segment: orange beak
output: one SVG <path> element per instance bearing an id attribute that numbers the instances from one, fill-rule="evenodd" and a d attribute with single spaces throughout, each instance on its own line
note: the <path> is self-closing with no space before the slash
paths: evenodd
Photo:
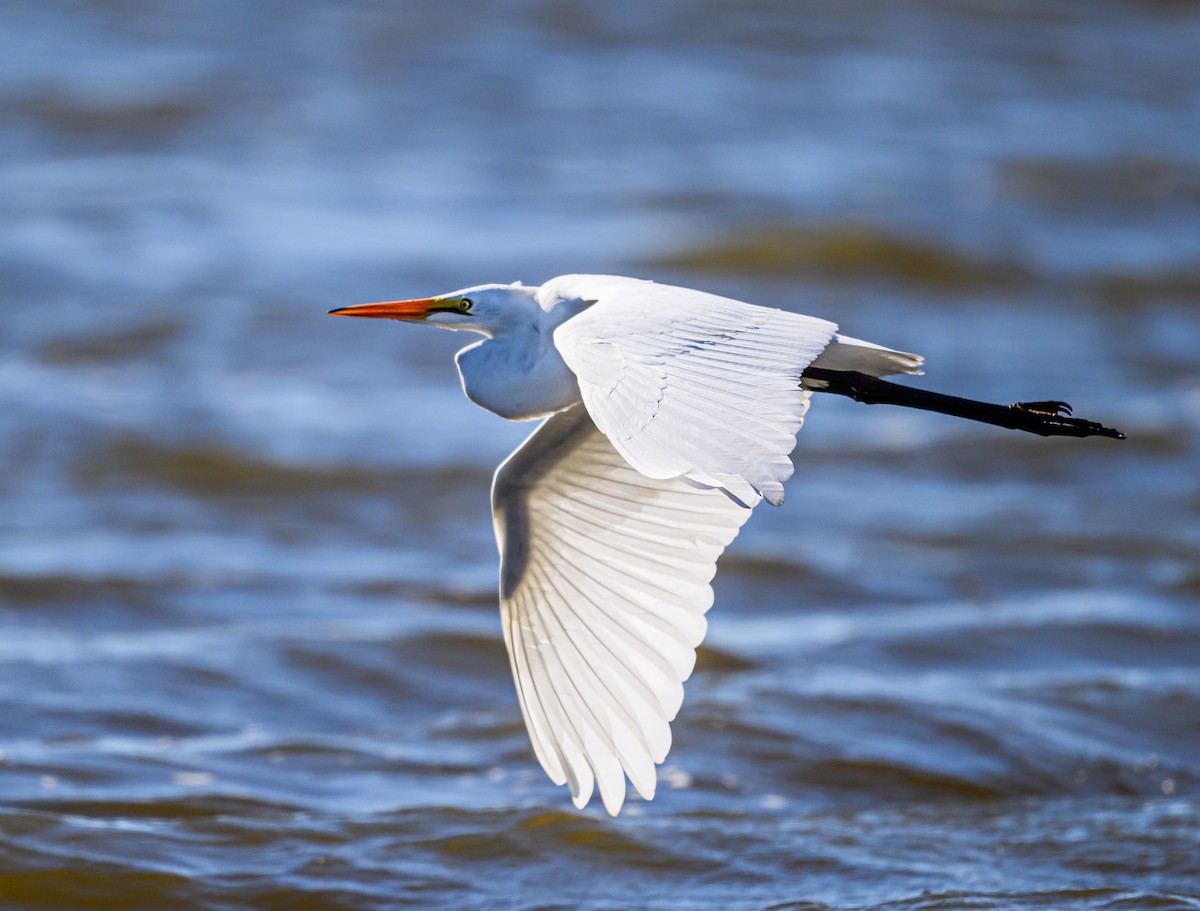
<path id="1" fill-rule="evenodd" d="M 330 315 L 350 317 L 377 318 L 404 320 L 423 320 L 440 308 L 436 306 L 440 301 L 435 298 L 370 303 L 339 308 L 329 311 Z"/>

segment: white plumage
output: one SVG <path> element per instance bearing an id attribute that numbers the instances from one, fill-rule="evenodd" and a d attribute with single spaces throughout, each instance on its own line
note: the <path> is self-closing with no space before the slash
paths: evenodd
<path id="1" fill-rule="evenodd" d="M 783 502 L 783 484 L 794 470 L 788 457 L 807 408 L 809 393 L 800 384 L 800 373 L 827 347 L 838 327 L 828 321 L 747 304 L 713 295 L 629 279 L 565 276 L 543 286 L 546 294 L 559 298 L 591 297 L 596 303 L 554 330 L 558 352 L 577 377 L 583 401 L 596 424 L 626 460 L 641 473 L 654 478 L 685 477 L 705 485 L 722 488 L 749 506 L 759 494 L 775 505 Z"/>
<path id="2" fill-rule="evenodd" d="M 695 487 L 679 478 L 650 478 L 629 465 L 579 404 L 547 420 L 497 471 L 493 492 L 497 539 L 501 554 L 501 610 L 504 634 L 526 724 L 540 762 L 556 784 L 568 783 L 576 806 L 587 804 L 595 781 L 608 812 L 615 814 L 624 802 L 626 774 L 643 797 L 650 800 L 655 791 L 655 764 L 664 761 L 671 741 L 669 726 L 683 701 L 683 686 L 694 666 L 695 650 L 704 637 L 717 559 L 751 513 L 719 491 Z"/>
<path id="3" fill-rule="evenodd" d="M 334 314 L 421 321 L 485 336 L 456 358 L 465 392 L 473 401 L 512 420 L 546 419 L 497 471 L 493 487 L 495 526 L 501 557 L 500 602 L 504 633 L 522 711 L 536 755 L 553 782 L 568 784 L 576 806 L 584 807 L 597 787 L 608 812 L 616 815 L 626 798 L 626 776 L 646 800 L 654 795 L 656 770 L 672 743 L 669 723 L 678 712 L 706 625 L 716 561 L 762 498 L 778 506 L 793 468 L 789 457 L 810 400 L 800 374 L 811 365 L 878 375 L 919 372 L 921 358 L 837 335 L 834 323 L 696 291 L 616 276 L 567 275 L 537 287 L 487 284 L 427 299 L 345 307 Z"/>

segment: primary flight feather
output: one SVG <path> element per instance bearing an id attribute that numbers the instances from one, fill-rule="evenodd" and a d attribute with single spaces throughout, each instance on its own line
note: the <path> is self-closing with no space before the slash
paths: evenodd
<path id="1" fill-rule="evenodd" d="M 841 335 L 833 322 L 679 287 L 617 276 L 563 275 L 540 286 L 486 284 L 430 298 L 360 305 L 330 311 L 335 315 L 416 321 L 483 336 L 455 357 L 465 393 L 473 402 L 510 420 L 543 420 L 536 430 L 497 470 L 491 492 L 500 562 L 500 603 L 503 631 L 523 716 L 538 760 L 554 783 L 568 785 L 576 806 L 583 807 L 597 788 L 609 814 L 618 813 L 626 797 L 626 777 L 646 800 L 654 796 L 657 768 L 671 747 L 670 729 L 704 634 L 717 560 L 762 499 L 779 506 L 793 468 L 790 455 L 814 390 L 932 410 L 1045 435 L 1121 435 L 1116 431 L 1071 417 L 1063 402 L 1041 402 L 1003 407 L 899 386 L 878 377 L 919 373 L 923 358 Z"/>

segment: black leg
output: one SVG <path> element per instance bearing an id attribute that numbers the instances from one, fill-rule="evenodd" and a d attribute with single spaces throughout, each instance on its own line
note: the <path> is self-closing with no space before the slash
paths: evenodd
<path id="1" fill-rule="evenodd" d="M 1071 417 L 1071 407 L 1064 402 L 1052 401 L 1021 403 L 1003 406 L 907 387 L 858 372 L 808 368 L 801 375 L 810 382 L 804 384 L 814 391 L 844 395 L 866 404 L 889 404 L 926 410 L 1046 436 L 1063 436 L 1084 437 L 1096 435 L 1125 440 L 1125 434 L 1097 423 Z"/>

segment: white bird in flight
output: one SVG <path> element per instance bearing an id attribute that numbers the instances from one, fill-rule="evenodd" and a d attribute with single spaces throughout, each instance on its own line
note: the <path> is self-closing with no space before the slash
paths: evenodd
<path id="1" fill-rule="evenodd" d="M 537 286 L 486 284 L 429 298 L 366 304 L 332 310 L 333 315 L 394 319 L 477 333 L 483 338 L 458 352 L 455 360 L 468 399 L 509 420 L 543 421 L 497 469 L 492 488 L 494 524 L 500 555 L 500 607 L 505 642 L 525 723 L 538 759 L 553 782 L 568 785 L 575 805 L 582 809 L 597 787 L 608 813 L 617 815 L 626 797 L 626 776 L 644 800 L 655 796 L 656 764 L 663 763 L 671 743 L 670 723 L 678 713 L 706 626 L 717 559 L 762 500 L 780 506 L 793 466 L 790 457 L 813 392 L 835 392 L 864 402 L 906 405 L 1047 435 L 1124 437 L 1117 431 L 1074 418 L 1063 402 L 1041 402 L 1000 406 L 914 389 L 878 379 L 888 374 L 920 374 L 923 358 L 842 335 L 833 322 L 679 287 L 613 275 L 564 275 Z"/>

